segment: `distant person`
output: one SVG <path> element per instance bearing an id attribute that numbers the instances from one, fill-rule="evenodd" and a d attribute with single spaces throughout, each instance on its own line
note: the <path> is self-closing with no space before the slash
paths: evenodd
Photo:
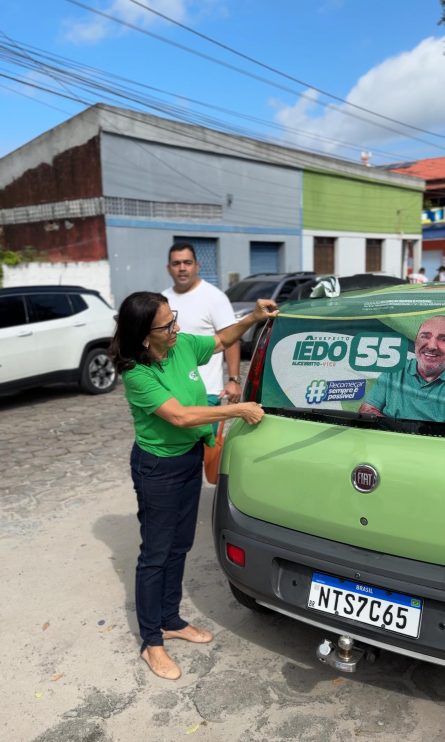
<path id="1" fill-rule="evenodd" d="M 408 359 L 404 367 L 396 372 L 382 372 L 360 408 L 358 412 L 396 418 L 440 422 L 445 422 L 445 316 L 438 315 L 423 322 L 418 331 L 415 341 L 415 359 Z"/>
<path id="2" fill-rule="evenodd" d="M 231 303 L 225 293 L 200 277 L 199 272 L 200 268 L 193 245 L 187 242 L 172 244 L 169 250 L 167 269 L 173 281 L 173 286 L 163 291 L 173 308 L 178 310 L 181 318 L 181 328 L 183 332 L 200 335 L 213 335 L 236 321 Z M 218 405 L 225 396 L 230 404 L 238 402 L 241 396 L 240 357 L 240 345 L 237 343 L 225 351 L 228 379 L 224 385 L 223 364 L 223 354 L 215 355 L 208 364 L 199 369 L 207 392 L 209 405 Z"/>
<path id="3" fill-rule="evenodd" d="M 437 273 L 433 280 L 436 282 L 445 282 L 445 266 L 443 265 L 442 265 L 437 268 Z"/>
<path id="4" fill-rule="evenodd" d="M 421 267 L 418 272 L 419 273 L 412 273 L 408 276 L 409 280 L 410 283 L 419 284 L 426 283 L 429 279 L 426 277 L 425 272 L 425 268 Z"/>
<path id="5" fill-rule="evenodd" d="M 207 406 L 206 391 L 197 368 L 238 341 L 242 334 L 260 320 L 278 315 L 277 306 L 272 300 L 258 300 L 254 311 L 239 322 L 231 325 L 213 336 L 201 336 L 179 333 L 178 316 L 161 293 L 135 292 L 123 301 L 118 314 L 116 331 L 111 344 L 111 355 L 122 378 L 135 429 L 135 441 L 131 455 L 131 471 L 138 502 L 138 518 L 140 523 L 141 543 L 136 572 L 136 610 L 142 642 L 141 656 L 155 674 L 165 679 L 175 680 L 181 676 L 181 670 L 164 648 L 164 640 L 180 639 L 196 643 L 208 643 L 213 637 L 209 631 L 190 624 L 179 615 L 186 554 L 193 545 L 202 480 L 203 442 L 214 443 L 212 423 L 236 417 L 251 425 L 259 423 L 264 415 L 263 407 L 255 402 L 243 402 L 216 407 Z"/>

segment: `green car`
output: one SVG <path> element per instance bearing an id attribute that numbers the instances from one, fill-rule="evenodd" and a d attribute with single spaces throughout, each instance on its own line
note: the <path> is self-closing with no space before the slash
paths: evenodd
<path id="1" fill-rule="evenodd" d="M 445 428 L 445 288 L 442 284 L 408 285 L 342 294 L 336 298 L 289 302 L 281 306 L 279 316 L 265 327 L 251 362 L 243 399 L 260 401 L 266 413 L 260 424 L 252 427 L 239 420 L 233 423 L 226 438 L 214 503 L 213 528 L 217 556 L 238 601 L 254 610 L 270 609 L 318 627 L 339 638 L 338 644 L 326 638 L 317 649 L 319 659 L 343 670 L 353 671 L 371 645 L 445 666 L 445 480 L 441 473 Z"/>

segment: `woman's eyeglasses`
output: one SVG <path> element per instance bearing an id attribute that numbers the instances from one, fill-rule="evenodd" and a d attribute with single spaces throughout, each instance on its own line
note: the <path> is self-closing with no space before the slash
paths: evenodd
<path id="1" fill-rule="evenodd" d="M 151 327 L 150 332 L 152 331 L 159 330 L 166 331 L 169 335 L 173 334 L 174 329 L 177 323 L 178 314 L 178 310 L 172 310 L 173 319 L 167 324 L 163 326 L 153 327 Z"/>

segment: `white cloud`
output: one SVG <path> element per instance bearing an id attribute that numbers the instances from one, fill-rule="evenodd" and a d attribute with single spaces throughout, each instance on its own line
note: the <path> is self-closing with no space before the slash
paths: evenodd
<path id="1" fill-rule="evenodd" d="M 345 0 L 326 0 L 318 9 L 318 14 L 325 14 L 330 12 L 334 12 L 343 8 Z"/>
<path id="2" fill-rule="evenodd" d="M 89 14 L 84 21 L 75 21 L 66 19 L 64 22 L 65 38 L 69 41 L 76 43 L 95 43 L 118 33 L 122 33 L 123 28 L 114 22 L 96 14 Z M 127 0 L 113 0 L 112 4 L 96 8 L 101 11 L 128 23 L 146 28 L 160 19 L 145 9 Z M 146 4 L 152 6 L 154 10 L 158 11 L 180 22 L 186 20 L 188 0 L 147 0 Z"/>
<path id="3" fill-rule="evenodd" d="M 370 70 L 358 80 L 347 96 L 347 101 L 417 127 L 442 133 L 445 125 L 445 97 L 442 92 L 445 88 L 445 37 L 437 38 L 430 37 L 424 40 L 416 48 L 387 59 Z M 443 141 L 380 119 L 341 103 L 332 102 L 327 108 L 319 108 L 318 101 L 322 98 L 316 91 L 304 91 L 308 98 L 299 98 L 293 107 L 274 102 L 274 106 L 280 108 L 275 115 L 276 121 L 288 128 L 285 138 L 302 147 L 315 147 L 330 153 L 338 153 L 342 148 L 333 142 L 317 140 L 291 130 L 300 129 L 318 136 L 350 143 L 366 149 L 402 142 L 406 144 L 408 135 L 414 135 L 445 146 Z M 404 133 L 398 134 L 379 126 L 373 125 L 372 121 Z M 430 155 L 441 154 L 440 150 L 431 149 Z M 354 116 L 342 114 L 346 110 Z"/>

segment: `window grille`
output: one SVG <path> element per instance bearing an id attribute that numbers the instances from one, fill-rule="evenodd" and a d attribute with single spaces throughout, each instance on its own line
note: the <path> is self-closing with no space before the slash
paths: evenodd
<path id="1" fill-rule="evenodd" d="M 215 204 L 204 204 L 148 201 L 136 199 L 113 197 L 105 197 L 105 212 L 110 215 L 122 216 L 143 217 L 150 219 L 164 219 L 174 221 L 189 220 L 207 221 L 218 220 L 222 220 L 222 206 Z"/>
<path id="2" fill-rule="evenodd" d="M 103 214 L 103 199 L 100 197 L 87 199 L 78 199 L 67 201 L 39 204 L 0 210 L 0 224 L 23 224 L 32 222 L 49 221 L 64 219 L 90 217 Z"/>

